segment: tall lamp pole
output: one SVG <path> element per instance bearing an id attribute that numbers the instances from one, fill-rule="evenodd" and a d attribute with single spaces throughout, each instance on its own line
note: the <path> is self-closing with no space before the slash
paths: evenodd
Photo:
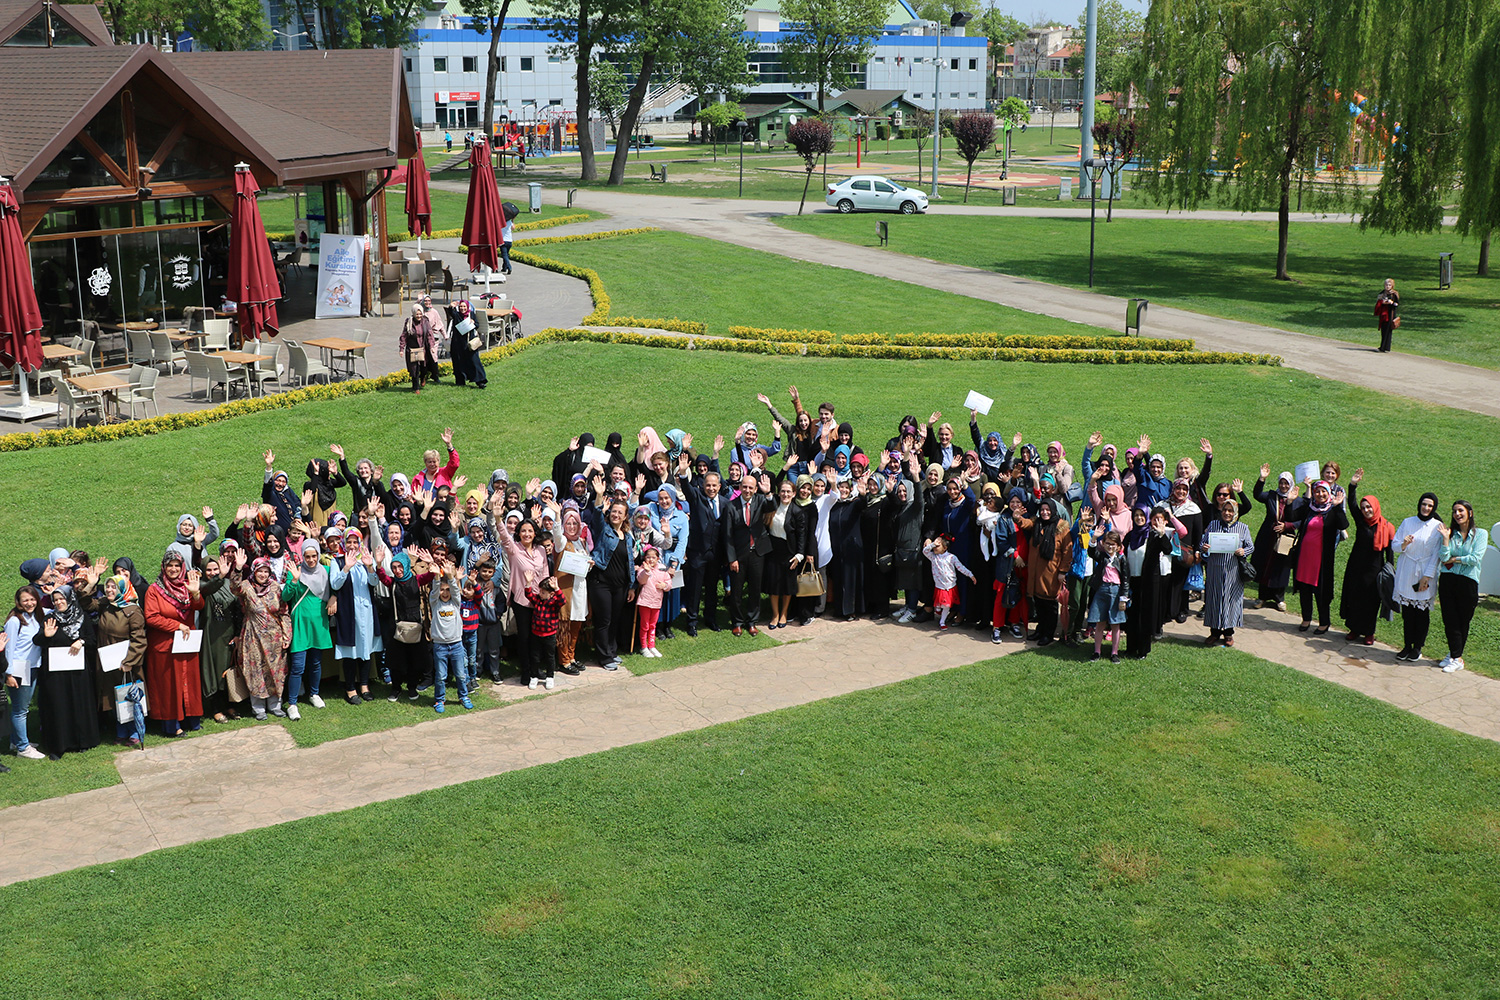
<path id="1" fill-rule="evenodd" d="M 1094 100 L 1096 88 L 1096 45 L 1097 23 L 1097 0 L 1087 0 L 1085 38 L 1083 92 L 1080 96 L 1080 120 L 1081 134 L 1080 149 L 1081 183 L 1091 184 L 1089 161 L 1094 157 L 1092 130 L 1094 122 Z"/>
<path id="2" fill-rule="evenodd" d="M 940 112 L 940 84 L 942 60 L 941 45 L 943 34 L 943 27 L 937 22 L 930 22 L 936 32 L 935 45 L 937 54 L 935 60 L 933 127 L 932 146 L 932 161 L 930 197 L 934 200 L 938 198 L 938 169 L 939 147 L 941 135 Z M 972 19 L 972 15 L 962 11 L 954 11 L 950 18 L 950 30 L 963 27 Z"/>
<path id="3" fill-rule="evenodd" d="M 1097 200 L 1097 188 L 1105 169 L 1105 161 L 1090 157 L 1084 161 L 1085 175 L 1090 181 L 1091 195 L 1091 214 L 1090 237 L 1089 271 L 1088 286 L 1092 289 L 1094 282 L 1095 235 Z"/>
<path id="4" fill-rule="evenodd" d="M 745 130 L 748 124 L 747 120 L 741 119 L 736 124 L 739 134 L 739 197 L 743 198 L 743 174 L 744 156 Z"/>

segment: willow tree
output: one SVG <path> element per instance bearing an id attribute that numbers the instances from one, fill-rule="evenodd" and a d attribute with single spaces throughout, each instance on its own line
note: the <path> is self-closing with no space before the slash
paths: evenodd
<path id="1" fill-rule="evenodd" d="M 1251 211 L 1277 204 L 1279 233 L 1275 277 L 1288 281 L 1287 252 L 1293 182 L 1305 174 L 1328 170 L 1311 191 L 1312 209 L 1327 209 L 1345 203 L 1350 193 L 1349 95 L 1361 80 L 1367 42 L 1375 31 L 1372 0 L 1155 0 L 1148 14 L 1138 80 L 1143 80 L 1145 140 L 1139 185 L 1176 207 L 1194 208 L 1217 196 L 1236 210 Z"/>
<path id="2" fill-rule="evenodd" d="M 1464 123 L 1464 182 L 1459 205 L 1458 229 L 1463 235 L 1477 234 L 1481 239 L 1478 272 L 1481 276 L 1488 274 L 1490 239 L 1493 230 L 1500 222 L 1500 93 L 1494 85 L 1500 74 L 1500 16 L 1492 16 L 1471 48 L 1467 78 L 1468 102 Z"/>

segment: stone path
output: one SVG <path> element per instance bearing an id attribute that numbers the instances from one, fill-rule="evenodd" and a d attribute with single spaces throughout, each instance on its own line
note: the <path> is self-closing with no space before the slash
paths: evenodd
<path id="1" fill-rule="evenodd" d="M 282 724 L 262 725 L 117 756 L 123 784 L 0 810 L 0 885 L 376 802 L 662 737 L 879 686 L 1022 651 L 1014 640 L 997 647 L 972 630 L 819 621 L 795 633 L 796 642 L 641 677 L 590 669 L 578 678 L 562 677 L 551 695 L 472 715 L 454 714 L 424 723 L 298 749 Z M 1322 638 L 1296 632 L 1293 616 L 1252 610 L 1236 648 L 1369 695 L 1435 722 L 1482 738 L 1500 741 L 1500 682 L 1464 672 L 1446 676 L 1429 665 L 1398 664 L 1390 647 L 1347 646 L 1334 632 Z M 1177 640 L 1201 642 L 1201 626 L 1173 624 L 1168 633 Z M 513 683 L 498 690 L 512 701 L 531 693 Z M 1080 659 L 1063 668 L 1101 669 Z"/>
<path id="2" fill-rule="evenodd" d="M 775 225 L 774 217 L 795 212 L 795 203 L 653 196 L 592 189 L 580 190 L 574 204 L 610 213 L 609 219 L 556 230 L 559 234 L 654 225 L 797 259 L 867 273 L 989 301 L 1027 311 L 1110 329 L 1123 329 L 1126 299 L 797 233 Z M 1143 332 L 1149 336 L 1193 338 L 1200 349 L 1277 354 L 1290 366 L 1322 377 L 1414 399 L 1500 417 L 1500 372 L 1398 352 L 1382 356 L 1368 346 L 1152 304 Z M 933 210 L 943 214 L 1041 214 L 1055 211 L 943 206 Z M 1193 218 L 1257 218 L 1230 213 L 1174 213 Z M 1330 220 L 1336 218 L 1303 214 L 1296 221 Z M 1140 212 L 1160 218 L 1160 212 Z"/>

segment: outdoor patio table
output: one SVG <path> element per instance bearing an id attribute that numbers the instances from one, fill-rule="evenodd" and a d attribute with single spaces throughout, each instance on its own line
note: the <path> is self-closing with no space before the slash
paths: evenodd
<path id="1" fill-rule="evenodd" d="M 92 393 L 100 393 L 114 400 L 116 414 L 118 418 L 119 404 L 118 392 L 122 390 L 128 390 L 132 387 L 129 382 L 111 373 L 96 374 L 72 377 L 65 380 L 78 389 Z"/>
<path id="2" fill-rule="evenodd" d="M 354 375 L 352 352 L 369 347 L 368 343 L 341 337 L 316 338 L 303 341 L 304 346 L 318 347 L 323 353 L 325 361 L 330 370 L 340 371 L 347 377 Z M 345 363 L 343 367 L 336 367 L 334 354 L 343 354 Z"/>

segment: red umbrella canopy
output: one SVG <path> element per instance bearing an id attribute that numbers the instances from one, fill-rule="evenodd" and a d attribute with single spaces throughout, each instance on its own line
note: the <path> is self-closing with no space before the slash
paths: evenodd
<path id="1" fill-rule="evenodd" d="M 259 338 L 262 330 L 268 330 L 274 337 L 280 328 L 275 304 L 281 297 L 280 286 L 255 195 L 261 190 L 247 166 L 236 169 L 236 199 L 231 226 L 228 268 L 228 298 L 237 302 L 237 318 L 241 338 Z"/>
<path id="2" fill-rule="evenodd" d="M 0 184 L 0 362 L 7 366 L 19 365 L 25 370 L 39 369 L 42 361 L 39 331 L 43 323 L 34 288 L 28 250 L 21 232 L 19 220 L 19 204 L 9 183 Z"/>
<path id="3" fill-rule="evenodd" d="M 490 160 L 490 151 L 487 142 L 481 140 L 476 142 L 470 156 L 471 180 L 462 235 L 463 242 L 468 248 L 468 259 L 472 270 L 476 271 L 486 264 L 493 270 L 498 266 L 497 249 L 503 224 L 503 217 L 498 190 Z"/>
<path id="4" fill-rule="evenodd" d="M 431 237 L 431 203 L 429 191 L 429 173 L 425 165 L 422 152 L 421 133 L 417 129 L 416 136 L 416 155 L 408 160 L 406 179 L 405 210 L 408 217 L 408 232 L 413 235 L 421 233 Z"/>

